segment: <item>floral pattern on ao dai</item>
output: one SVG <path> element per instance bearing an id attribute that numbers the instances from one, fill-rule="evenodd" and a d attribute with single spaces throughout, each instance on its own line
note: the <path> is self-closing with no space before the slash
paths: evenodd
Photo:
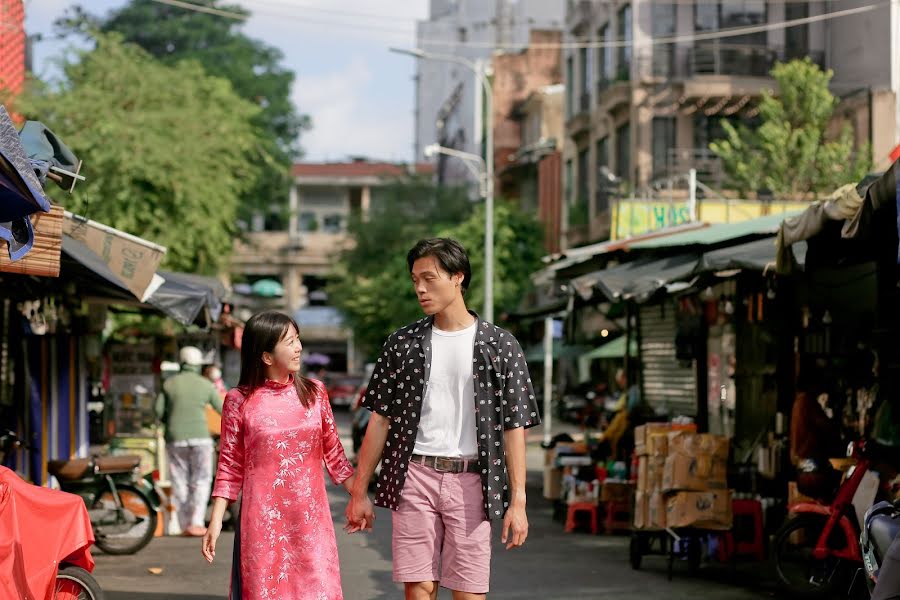
<path id="1" fill-rule="evenodd" d="M 241 600 L 342 600 L 337 547 L 322 466 L 323 460 L 334 483 L 340 484 L 354 473 L 340 442 L 326 390 L 318 383 L 315 401 L 308 408 L 303 406 L 292 381 L 286 384 L 268 381 L 246 398 L 237 388 L 228 393 L 223 408 L 220 458 L 213 495 L 233 500 L 243 491 L 240 518 L 240 560 L 241 588 Z"/>

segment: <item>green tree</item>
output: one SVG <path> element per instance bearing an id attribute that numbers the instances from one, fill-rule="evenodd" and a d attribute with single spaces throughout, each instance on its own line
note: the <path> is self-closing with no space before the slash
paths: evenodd
<path id="1" fill-rule="evenodd" d="M 468 251 L 472 270 L 472 282 L 466 294 L 467 305 L 478 312 L 483 306 L 484 274 L 484 208 L 480 206 L 474 210 L 448 200 L 462 198 L 460 192 L 450 192 L 434 189 L 427 195 L 418 183 L 416 193 L 402 193 L 402 185 L 395 189 L 384 204 L 377 198 L 368 221 L 351 224 L 351 233 L 358 241 L 356 247 L 344 253 L 339 263 L 335 279 L 329 288 L 332 300 L 345 314 L 358 342 L 371 356 L 392 331 L 423 316 L 410 282 L 406 253 L 419 239 L 430 237 L 449 237 L 459 240 Z M 515 309 L 529 282 L 529 275 L 541 266 L 543 232 L 533 216 L 524 213 L 508 202 L 498 201 L 495 207 L 495 307 L 497 315 Z"/>
<path id="2" fill-rule="evenodd" d="M 131 0 L 128 4 L 102 18 L 90 14 L 78 6 L 58 23 L 62 31 L 89 33 L 94 30 L 122 35 L 124 40 L 138 45 L 158 59 L 173 66 L 185 59 L 197 61 L 208 74 L 229 80 L 236 94 L 260 107 L 253 122 L 265 135 L 261 139 L 263 174 L 256 185 L 244 193 L 240 209 L 241 217 L 246 220 L 256 209 L 268 213 L 271 205 L 283 206 L 287 197 L 291 164 L 301 156 L 299 141 L 302 131 L 310 127 L 309 117 L 299 114 L 290 97 L 295 74 L 282 65 L 283 53 L 278 49 L 248 36 L 241 32 L 242 21 L 184 9 L 147 0 Z M 195 3 L 246 15 L 251 14 L 240 6 L 222 4 L 216 0 Z"/>
<path id="3" fill-rule="evenodd" d="M 721 159 L 734 187 L 742 192 L 767 189 L 776 194 L 807 198 L 832 191 L 842 185 L 860 180 L 871 167 L 871 151 L 868 144 L 855 151 L 851 127 L 845 123 L 837 136 L 829 139 L 827 129 L 838 101 L 827 88 L 834 73 L 829 70 L 824 72 L 808 58 L 775 65 L 771 73 L 777 84 L 777 95 L 765 90 L 759 107 L 762 124 L 754 130 L 742 125 L 736 127 L 724 120 L 725 139 L 711 143 L 710 147 Z"/>
<path id="4" fill-rule="evenodd" d="M 98 35 L 95 46 L 64 65 L 62 82 L 53 86 L 36 82 L 16 103 L 15 109 L 29 118 L 42 120 L 58 134 L 84 162 L 83 174 L 88 178 L 63 202 L 69 210 L 167 246 L 165 264 L 172 269 L 213 274 L 223 265 L 232 248 L 236 210 L 240 196 L 259 178 L 259 135 L 252 123 L 260 109 L 237 96 L 227 80 L 208 76 L 198 64 L 186 61 L 167 67 L 133 44 L 124 44 L 118 35 Z"/>

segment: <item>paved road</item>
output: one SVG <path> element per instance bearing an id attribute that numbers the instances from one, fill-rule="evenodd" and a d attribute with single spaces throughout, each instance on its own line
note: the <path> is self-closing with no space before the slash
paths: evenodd
<path id="1" fill-rule="evenodd" d="M 676 564 L 675 579 L 667 582 L 664 558 L 648 556 L 643 570 L 636 572 L 629 567 L 627 556 L 628 539 L 620 536 L 595 536 L 581 533 L 565 534 L 560 523 L 552 520 L 552 508 L 540 496 L 542 455 L 536 443 L 540 438 L 535 434 L 529 437 L 529 516 L 531 532 L 525 548 L 507 552 L 499 543 L 499 527 L 495 529 L 495 547 L 492 571 L 492 599 L 512 600 L 542 598 L 558 600 L 610 599 L 623 600 L 654 598 L 696 600 L 699 596 L 719 600 L 743 600 L 772 597 L 758 570 L 742 568 L 733 573 L 714 566 L 703 568 L 697 577 L 689 577 L 684 564 Z M 232 535 L 225 532 L 220 542 L 217 562 L 210 567 L 201 559 L 198 540 L 185 538 L 158 538 L 137 555 L 129 557 L 106 556 L 97 551 L 97 576 L 109 600 L 220 600 L 227 597 Z M 345 600 L 373 600 L 402 598 L 402 591 L 391 581 L 390 558 L 390 513 L 379 508 L 373 534 L 347 536 L 340 529 L 346 499 L 343 490 L 332 487 L 330 494 L 338 538 Z M 346 434 L 348 421 L 346 414 L 337 414 L 342 433 Z M 153 575 L 148 570 L 155 567 L 163 568 L 162 574 Z M 443 590 L 440 598 L 450 598 L 450 594 Z"/>

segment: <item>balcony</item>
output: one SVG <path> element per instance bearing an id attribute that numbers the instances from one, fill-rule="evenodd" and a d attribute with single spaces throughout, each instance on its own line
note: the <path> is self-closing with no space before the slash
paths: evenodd
<path id="1" fill-rule="evenodd" d="M 682 80 L 710 75 L 728 77 L 768 77 L 776 62 L 809 56 L 815 63 L 824 69 L 824 52 L 818 51 L 803 53 L 797 50 L 774 47 L 729 44 L 714 40 L 706 42 L 698 42 L 692 47 L 679 49 L 669 45 L 658 45 L 647 51 L 642 52 L 637 58 L 637 69 L 643 79 Z"/>
<path id="2" fill-rule="evenodd" d="M 670 148 L 667 152 L 665 165 L 660 167 L 654 166 L 653 179 L 660 180 L 686 176 L 691 168 L 696 169 L 698 179 L 711 186 L 721 188 L 725 182 L 726 177 L 721 159 L 712 150 L 701 148 Z"/>

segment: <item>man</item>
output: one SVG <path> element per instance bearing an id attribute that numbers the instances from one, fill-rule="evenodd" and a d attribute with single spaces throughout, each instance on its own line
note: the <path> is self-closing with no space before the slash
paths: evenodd
<path id="1" fill-rule="evenodd" d="M 407 600 L 437 599 L 439 585 L 452 590 L 454 600 L 485 599 L 489 586 L 492 519 L 503 519 L 502 540 L 508 549 L 523 545 L 527 537 L 525 439 L 524 429 L 540 423 L 535 397 L 521 346 L 511 334 L 479 318 L 465 306 L 464 294 L 471 280 L 471 268 L 464 248 L 455 240 L 440 238 L 420 241 L 408 254 L 407 262 L 416 295 L 426 317 L 389 335 L 374 370 L 362 405 L 373 413 L 359 455 L 357 477 L 347 510 L 348 532 L 371 528 L 375 515 L 366 489 L 379 460 L 383 459 L 375 494 L 377 505 L 392 509 L 393 580 L 403 583 Z"/>
<path id="2" fill-rule="evenodd" d="M 166 380 L 157 403 L 157 412 L 165 425 L 167 452 L 174 504 L 179 525 L 184 535 L 200 537 L 206 534 L 205 515 L 212 484 L 213 441 L 210 435 L 205 407 L 210 406 L 220 415 L 222 411 L 223 401 L 213 383 L 201 374 L 203 359 L 201 351 L 194 346 L 185 346 L 180 352 L 181 372 Z"/>

